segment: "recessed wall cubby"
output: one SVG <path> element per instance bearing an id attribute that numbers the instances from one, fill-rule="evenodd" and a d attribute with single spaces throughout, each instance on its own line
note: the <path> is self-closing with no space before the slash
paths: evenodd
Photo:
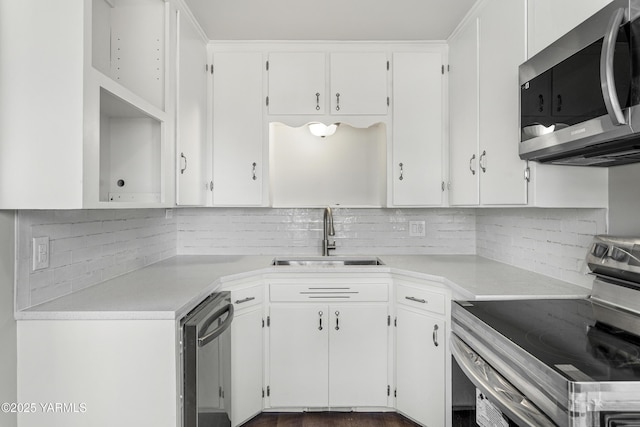
<path id="1" fill-rule="evenodd" d="M 100 94 L 100 193 L 99 198 L 101 202 L 131 202 L 140 203 L 161 202 L 162 186 L 161 171 L 162 147 L 164 122 L 138 109 L 101 87 Z"/>

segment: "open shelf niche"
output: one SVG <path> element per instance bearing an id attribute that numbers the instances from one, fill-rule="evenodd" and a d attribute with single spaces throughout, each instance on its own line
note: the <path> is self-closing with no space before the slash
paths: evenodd
<path id="1" fill-rule="evenodd" d="M 158 108 L 164 110 L 165 106 L 166 43 L 167 39 L 166 17 L 168 12 L 169 3 L 162 0 L 92 0 L 92 64 L 93 68 L 139 96 Z"/>
<path id="2" fill-rule="evenodd" d="M 162 203 L 162 150 L 165 129 L 163 121 L 139 109 L 105 89 L 100 87 L 100 179 L 99 202 Z"/>

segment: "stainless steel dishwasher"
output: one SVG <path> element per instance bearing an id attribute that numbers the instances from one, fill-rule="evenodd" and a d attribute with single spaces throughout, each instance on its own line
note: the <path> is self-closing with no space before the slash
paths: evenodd
<path id="1" fill-rule="evenodd" d="M 231 426 L 229 413 L 231 406 L 231 392 L 225 394 L 225 390 L 230 390 L 230 328 L 234 315 L 234 308 L 230 301 L 229 292 L 219 292 L 211 295 L 190 312 L 181 320 L 182 340 L 182 391 L 181 395 L 183 427 L 216 427 Z"/>

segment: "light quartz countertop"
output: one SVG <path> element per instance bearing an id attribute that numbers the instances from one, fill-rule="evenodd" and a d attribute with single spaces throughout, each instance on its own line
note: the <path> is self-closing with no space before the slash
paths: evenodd
<path id="1" fill-rule="evenodd" d="M 379 257 L 385 265 L 373 266 L 271 266 L 274 256 L 176 256 L 63 297 L 15 313 L 16 320 L 123 319 L 156 319 L 175 320 L 180 318 L 211 293 L 236 280 L 265 277 L 271 274 L 312 272 L 353 273 L 364 272 L 396 275 L 411 279 L 435 282 L 448 286 L 452 291 L 453 298 L 459 300 L 482 300 L 584 298 L 591 293 L 589 289 L 478 256 L 468 255 L 394 255 L 384 256 Z"/>

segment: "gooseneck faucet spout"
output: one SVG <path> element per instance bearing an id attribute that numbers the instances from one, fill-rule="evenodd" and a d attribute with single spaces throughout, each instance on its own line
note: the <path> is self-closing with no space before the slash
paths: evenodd
<path id="1" fill-rule="evenodd" d="M 322 254 L 324 256 L 329 256 L 329 251 L 336 249 L 335 241 L 331 242 L 328 241 L 329 236 L 335 236 L 335 230 L 334 228 L 332 211 L 330 207 L 326 207 L 324 210 L 323 221 L 323 231 Z"/>

